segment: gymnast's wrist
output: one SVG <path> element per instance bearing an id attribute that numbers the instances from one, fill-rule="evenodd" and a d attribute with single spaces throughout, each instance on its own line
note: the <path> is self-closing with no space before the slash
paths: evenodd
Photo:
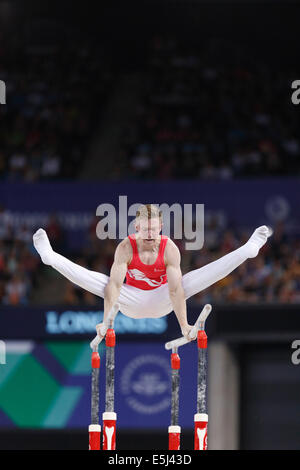
<path id="1" fill-rule="evenodd" d="M 188 329 L 189 328 L 189 324 L 186 322 L 184 324 L 183 322 L 180 326 L 182 335 L 183 334 L 184 335 Z"/>

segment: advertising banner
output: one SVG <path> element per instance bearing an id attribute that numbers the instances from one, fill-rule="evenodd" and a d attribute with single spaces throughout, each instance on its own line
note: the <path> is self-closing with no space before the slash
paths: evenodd
<path id="1" fill-rule="evenodd" d="M 37 343 L 30 341 L 6 342 L 6 363 L 0 365 L 0 427 L 13 428 L 87 428 L 90 423 L 91 399 L 91 351 L 87 342 L 79 341 L 61 341 Z M 167 428 L 170 420 L 171 392 L 171 377 L 170 354 L 164 348 L 164 343 L 134 343 L 122 342 L 116 345 L 115 366 L 115 407 L 118 428 L 144 429 L 153 428 Z M 182 426 L 192 427 L 196 403 L 197 350 L 195 342 L 182 348 L 182 362 L 180 406 L 180 420 Z M 99 351 L 101 359 L 100 372 L 100 421 L 105 408 L 105 348 L 102 343 Z"/>

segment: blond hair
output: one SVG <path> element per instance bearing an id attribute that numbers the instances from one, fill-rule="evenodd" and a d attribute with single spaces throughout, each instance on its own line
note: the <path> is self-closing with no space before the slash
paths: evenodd
<path id="1" fill-rule="evenodd" d="M 154 218 L 158 217 L 162 222 L 162 212 L 156 205 L 152 204 L 142 204 L 144 205 L 139 206 L 136 212 L 136 220 L 141 219 L 139 218 L 148 219 Z"/>

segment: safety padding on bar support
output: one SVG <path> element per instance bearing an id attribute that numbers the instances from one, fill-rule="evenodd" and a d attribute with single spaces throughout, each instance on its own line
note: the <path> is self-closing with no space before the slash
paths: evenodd
<path id="1" fill-rule="evenodd" d="M 194 431 L 194 449 L 197 450 L 207 450 L 207 433 L 208 419 L 208 415 L 204 413 L 198 413 L 194 415 L 195 428 Z"/>
<path id="2" fill-rule="evenodd" d="M 176 370 L 180 369 L 180 358 L 178 354 L 176 353 L 172 353 L 171 356 L 171 367 L 172 369 L 176 369 Z"/>
<path id="3" fill-rule="evenodd" d="M 103 445 L 102 449 L 105 450 L 115 450 L 116 448 L 116 422 L 117 416 L 115 412 L 104 412 L 102 416 L 103 418 Z"/>
<path id="4" fill-rule="evenodd" d="M 99 425 L 91 424 L 93 425 L 89 425 L 89 450 L 100 450 L 101 432 L 101 426 Z"/>
<path id="5" fill-rule="evenodd" d="M 176 426 L 172 425 L 174 426 L 169 426 L 168 428 L 168 432 L 171 433 L 179 433 L 181 432 L 181 428 L 180 426 Z"/>
<path id="6" fill-rule="evenodd" d="M 102 415 L 102 419 L 105 420 L 116 420 L 117 418 L 117 416 L 115 412 L 104 412 Z"/>
<path id="7" fill-rule="evenodd" d="M 198 413 L 194 415 L 194 421 L 197 422 L 208 422 L 208 415 L 204 413 Z"/>
<path id="8" fill-rule="evenodd" d="M 98 352 L 93 352 L 92 355 L 91 360 L 91 364 L 92 368 L 97 369 L 95 368 L 100 368 L 100 357 Z"/>
<path id="9" fill-rule="evenodd" d="M 181 428 L 180 426 L 172 425 L 168 427 L 169 443 L 169 450 L 180 450 L 180 444 Z"/>
<path id="10" fill-rule="evenodd" d="M 90 425 L 89 426 L 89 432 L 101 432 L 101 425 L 92 424 Z"/>
<path id="11" fill-rule="evenodd" d="M 202 349 L 206 349 L 207 347 L 207 336 L 204 330 L 199 330 L 197 336 L 197 342 L 198 348 Z"/>
<path id="12" fill-rule="evenodd" d="M 116 338 L 114 329 L 108 329 L 106 335 L 106 346 L 111 347 L 115 347 L 116 342 Z"/>

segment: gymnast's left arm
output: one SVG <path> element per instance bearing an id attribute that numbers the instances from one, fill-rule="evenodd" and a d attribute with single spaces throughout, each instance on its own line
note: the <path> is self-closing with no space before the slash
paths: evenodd
<path id="1" fill-rule="evenodd" d="M 188 324 L 187 317 L 187 313 L 186 302 L 182 285 L 182 274 L 180 264 L 181 259 L 179 250 L 175 243 L 168 239 L 168 241 L 165 252 L 165 259 L 167 276 L 170 299 L 172 303 L 174 311 L 178 320 L 182 333 L 186 338 L 192 326 Z"/>

